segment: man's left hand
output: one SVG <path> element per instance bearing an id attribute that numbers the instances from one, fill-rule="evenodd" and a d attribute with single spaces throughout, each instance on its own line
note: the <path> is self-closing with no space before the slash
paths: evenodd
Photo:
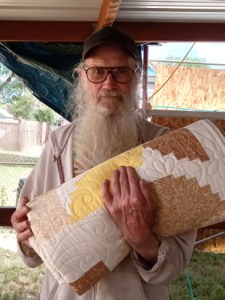
<path id="1" fill-rule="evenodd" d="M 111 194 L 109 189 L 110 183 L 107 179 L 105 180 L 102 186 L 102 196 L 106 206 L 111 216 L 122 232 L 125 238 L 132 248 L 146 260 L 153 264 L 157 261 L 158 254 L 158 250 L 160 243 L 158 237 L 152 232 L 154 210 L 149 191 L 144 179 L 140 180 L 134 168 L 130 167 L 120 167 L 119 170 L 114 171 L 112 175 L 111 186 L 112 192 Z"/>

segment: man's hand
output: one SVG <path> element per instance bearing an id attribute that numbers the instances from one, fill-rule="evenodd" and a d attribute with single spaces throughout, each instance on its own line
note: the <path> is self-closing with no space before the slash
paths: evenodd
<path id="1" fill-rule="evenodd" d="M 111 183 L 112 195 L 109 190 L 109 181 L 106 179 L 102 186 L 102 196 L 106 206 L 113 219 L 121 230 L 125 238 L 132 248 L 142 256 L 146 260 L 153 264 L 157 261 L 158 254 L 158 250 L 160 243 L 157 236 L 152 232 L 153 222 L 153 215 L 154 211 L 149 191 L 144 179 L 139 179 L 135 170 L 130 167 L 120 167 L 119 170 L 113 171 Z"/>
<path id="2" fill-rule="evenodd" d="M 12 214 L 11 221 L 12 225 L 16 231 L 17 233 L 17 238 L 18 242 L 21 242 L 27 245 L 31 248 L 32 248 L 30 244 L 28 239 L 33 235 L 33 233 L 30 227 L 30 224 L 27 217 L 27 213 L 30 211 L 28 207 L 26 205 L 29 201 L 30 200 L 26 197 L 24 197 L 21 202 L 21 207 Z"/>

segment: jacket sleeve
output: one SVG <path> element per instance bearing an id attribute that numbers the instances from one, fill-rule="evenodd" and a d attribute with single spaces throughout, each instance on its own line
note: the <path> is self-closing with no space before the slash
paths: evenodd
<path id="1" fill-rule="evenodd" d="M 134 250 L 132 253 L 132 257 L 141 277 L 142 277 L 144 281 L 150 284 L 168 286 L 176 276 L 183 273 L 190 260 L 193 250 L 197 232 L 196 230 L 181 234 L 171 237 L 159 237 L 161 244 L 158 251 L 158 258 L 156 264 L 152 268 L 148 268 L 147 262 L 145 266 L 140 260 Z"/>
<path id="2" fill-rule="evenodd" d="M 31 268 L 34 268 L 38 266 L 44 262 L 42 260 L 34 250 L 30 248 L 25 244 L 21 243 L 17 243 L 17 246 L 18 252 L 20 256 L 26 265 Z M 20 208 L 20 204 L 23 197 L 28 197 L 31 201 L 34 197 L 33 187 L 34 183 L 34 177 L 33 170 L 26 180 L 23 188 L 21 192 L 17 207 L 17 209 Z"/>
<path id="3" fill-rule="evenodd" d="M 17 209 L 20 208 L 22 197 L 28 197 L 29 201 L 40 195 L 44 193 L 48 187 L 46 187 L 45 182 L 46 175 L 50 162 L 52 165 L 52 152 L 50 148 L 49 142 L 47 142 L 46 146 L 32 171 L 26 180 L 21 192 L 20 195 L 17 207 Z M 30 248 L 25 244 L 19 242 L 17 245 L 19 255 L 27 266 L 31 268 L 35 268 L 44 262 L 42 260 L 35 251 Z"/>

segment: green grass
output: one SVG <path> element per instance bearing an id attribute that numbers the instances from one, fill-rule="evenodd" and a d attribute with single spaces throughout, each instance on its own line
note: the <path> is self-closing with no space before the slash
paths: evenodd
<path id="1" fill-rule="evenodd" d="M 33 269 L 28 268 L 23 262 L 17 253 L 7 250 L 0 248 L 0 300 L 23 300 L 27 299 L 38 300 L 45 270 L 45 266 L 43 265 Z M 9 257 L 6 255 L 8 253 Z"/>
<path id="2" fill-rule="evenodd" d="M 4 200 L 4 205 L 12 206 L 16 206 L 16 201 L 17 195 L 16 191 L 18 184 L 20 178 L 27 177 L 30 173 L 34 165 L 15 165 L 15 163 L 32 163 L 36 163 L 41 153 L 41 148 L 39 147 L 29 151 L 23 152 L 13 151 L 9 151 L 0 149 L 0 163 L 9 163 L 7 164 L 0 164 L 0 179 L 1 177 L 0 186 L 0 192 L 3 187 L 5 190 L 6 196 Z M 0 200 L 0 206 L 2 201 Z M 13 162 L 14 164 L 9 165 Z"/>
<path id="3" fill-rule="evenodd" d="M 45 266 L 43 265 L 33 269 L 28 268 L 23 262 L 17 253 L 0 248 L 0 300 L 38 300 L 45 270 Z M 10 164 L 8 165 L 0 165 L 0 190 L 5 187 L 4 193 L 0 194 L 0 203 L 2 202 L 7 206 L 14 206 L 16 203 L 17 192 L 13 192 L 17 189 L 19 179 L 28 176 L 34 166 L 32 165 L 10 165 L 12 163 L 34 163 L 37 161 L 38 157 L 37 153 L 26 153 L 7 151 L 0 150 L 0 162 L 6 162 Z M 14 230 L 8 228 L 0 227 L 0 234 L 6 239 L 15 234 Z"/>
<path id="4" fill-rule="evenodd" d="M 6 205 L 9 206 L 15 206 L 16 204 L 16 198 L 17 194 L 15 190 L 17 189 L 18 185 L 19 179 L 23 177 L 27 177 L 30 173 L 32 171 L 33 167 L 32 165 L 0 165 L 0 179 L 1 177 L 0 188 L 4 186 L 8 199 Z"/>
<path id="5" fill-rule="evenodd" d="M 41 153 L 40 146 L 39 148 L 32 150 L 23 152 L 17 151 L 11 151 L 0 149 L 0 162 L 22 162 L 31 163 L 35 163 L 39 157 Z"/>
<path id="6" fill-rule="evenodd" d="M 34 300 L 38 300 L 45 270 L 44 265 L 38 267 L 34 269 L 27 268 L 18 255 L 19 254 L 0 248 L 0 300 L 25 300 L 29 299 Z M 194 300 L 225 300 L 225 254 L 221 253 L 214 253 L 194 251 L 191 261 L 187 269 L 193 290 Z M 169 300 L 191 300 L 191 296 L 186 276 L 185 274 L 175 278 L 169 289 Z M 11 256 L 7 258 L 6 253 Z"/>
<path id="7" fill-rule="evenodd" d="M 216 253 L 208 252 L 194 251 L 191 261 L 187 269 L 188 274 L 191 282 L 193 292 L 194 300 L 225 300 L 225 253 Z M 170 300 L 191 300 L 191 296 L 186 276 L 185 274 L 175 278 L 169 289 Z"/>

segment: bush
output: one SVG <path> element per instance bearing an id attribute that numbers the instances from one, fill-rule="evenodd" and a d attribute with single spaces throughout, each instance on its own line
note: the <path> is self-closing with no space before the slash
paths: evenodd
<path id="1" fill-rule="evenodd" d="M 6 192 L 6 188 L 2 186 L 0 186 L 0 206 L 6 206 L 8 199 L 7 193 Z"/>

